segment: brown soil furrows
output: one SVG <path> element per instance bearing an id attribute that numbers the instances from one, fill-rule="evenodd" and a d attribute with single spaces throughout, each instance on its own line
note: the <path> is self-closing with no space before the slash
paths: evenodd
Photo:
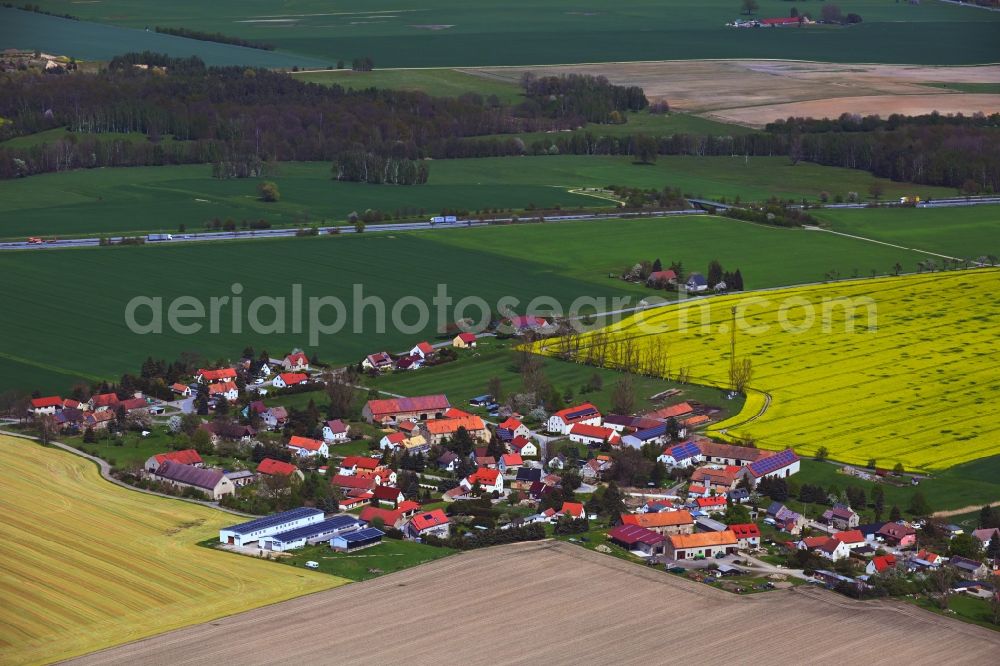
<path id="1" fill-rule="evenodd" d="M 791 590 L 741 597 L 565 543 L 542 542 L 499 547 L 458 555 L 392 575 L 301 598 L 100 652 L 75 661 L 81 664 L 206 663 L 224 660 L 230 663 L 430 663 L 457 657 L 470 664 L 652 662 L 827 663 L 840 658 L 852 663 L 892 661 L 918 663 L 952 662 L 991 664 L 1000 650 L 1000 634 L 893 602 L 857 602 L 821 589 Z M 500 634 L 517 640 L 495 640 Z"/>

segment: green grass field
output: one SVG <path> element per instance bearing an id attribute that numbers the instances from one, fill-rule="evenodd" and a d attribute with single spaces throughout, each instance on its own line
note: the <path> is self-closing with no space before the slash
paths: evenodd
<path id="1" fill-rule="evenodd" d="M 969 207 L 927 209 L 878 209 L 817 211 L 815 215 L 827 224 L 830 229 L 909 247 L 964 258 L 975 258 L 986 255 L 1000 256 L 1000 206 L 973 206 Z"/>
<path id="2" fill-rule="evenodd" d="M 0 182 L 0 238 L 20 239 L 33 235 L 71 236 L 134 232 L 176 232 L 183 223 L 188 232 L 200 231 L 210 219 L 267 220 L 275 226 L 302 226 L 345 221 L 349 213 L 376 207 L 390 213 L 401 209 L 424 210 L 427 216 L 446 208 L 471 210 L 536 207 L 608 207 L 607 200 L 570 193 L 571 188 L 623 185 L 660 189 L 669 184 L 694 197 L 763 200 L 772 197 L 816 200 L 822 190 L 832 194 L 866 193 L 874 178 L 867 172 L 806 164 L 791 165 L 786 158 L 752 158 L 661 156 L 655 165 L 635 165 L 627 157 L 565 156 L 489 158 L 433 161 L 428 184 L 419 186 L 382 186 L 332 181 L 329 163 L 283 163 L 273 178 L 282 193 L 280 203 L 265 203 L 256 198 L 257 179 L 214 180 L 207 165 L 93 169 L 41 175 Z M 913 193 L 937 197 L 953 195 L 950 189 L 911 185 L 880 179 L 887 199 Z"/>
<path id="3" fill-rule="evenodd" d="M 516 367 L 516 356 L 511 350 L 513 342 L 483 338 L 476 350 L 459 351 L 459 360 L 439 366 L 422 368 L 418 371 L 395 373 L 381 376 L 369 382 L 373 387 L 408 396 L 444 392 L 452 404 L 464 409 L 471 398 L 487 393 L 488 382 L 494 377 L 500 377 L 505 395 L 521 391 L 522 381 Z M 574 394 L 574 401 L 590 401 L 603 411 L 610 411 L 611 395 L 620 373 L 602 368 L 597 368 L 543 357 L 543 371 L 560 394 L 570 389 Z M 685 400 L 693 400 L 723 408 L 724 412 L 717 420 L 738 412 L 742 405 L 742 400 L 726 401 L 719 390 L 700 386 L 684 385 L 648 377 L 634 377 L 638 410 L 650 409 L 659 403 L 649 400 L 652 396 L 671 388 L 679 388 L 683 394 L 670 399 L 671 404 Z M 581 389 L 596 372 L 603 380 L 601 391 L 581 393 Z"/>
<path id="4" fill-rule="evenodd" d="M 312 560 L 319 564 L 318 571 L 354 581 L 366 580 L 412 567 L 450 555 L 457 551 L 449 548 L 430 546 L 410 541 L 389 539 L 385 538 L 381 544 L 351 553 L 340 553 L 332 551 L 327 545 L 309 546 L 293 551 L 290 557 L 277 559 L 279 563 L 304 569 L 305 562 Z"/>
<path id="5" fill-rule="evenodd" d="M 138 3 L 128 0 L 82 3 L 71 0 L 40 0 L 43 8 L 137 29 L 152 25 L 195 28 L 272 42 L 284 51 L 310 56 L 333 66 L 336 60 L 372 55 L 377 67 L 438 67 L 710 58 L 798 58 L 834 61 L 951 64 L 997 61 L 996 14 L 935 2 L 914 5 L 873 0 L 841 0 L 842 11 L 859 13 L 865 22 L 848 28 L 819 26 L 797 29 L 750 30 L 726 28 L 724 24 L 739 17 L 740 5 L 732 0 L 679 0 L 666 4 L 658 0 L 628 0 L 612 5 L 582 6 L 572 0 L 551 0 L 543 4 L 524 2 L 434 0 L 418 5 L 375 6 L 361 0 L 348 0 L 333 7 L 320 0 L 303 0 L 278 6 L 263 0 L 220 0 L 209 5 L 197 0 L 179 0 L 169 3 Z M 761 0 L 757 17 L 787 17 L 790 5 L 782 0 Z M 809 2 L 798 9 L 818 15 L 819 8 Z M 100 51 L 105 45 L 95 42 L 89 50 Z"/>
<path id="6" fill-rule="evenodd" d="M 985 503 L 1000 500 L 1000 456 L 993 456 L 960 465 L 938 472 L 915 487 L 910 485 L 896 486 L 885 483 L 880 483 L 885 495 L 886 514 L 892 505 L 897 505 L 905 512 L 913 495 L 918 491 L 922 492 L 934 511 L 946 511 L 972 506 L 980 506 Z M 795 483 L 820 485 L 828 490 L 832 485 L 844 491 L 849 486 L 861 487 L 870 499 L 875 483 L 842 474 L 838 465 L 803 458 L 799 473 L 793 477 Z"/>
<path id="7" fill-rule="evenodd" d="M 0 333 L 6 351 L 0 387 L 65 391 L 74 376 L 118 378 L 123 372 L 136 372 L 147 354 L 173 360 L 181 351 L 197 351 L 209 359 L 235 355 L 248 344 L 274 351 L 299 347 L 317 351 L 328 362 L 354 362 L 379 348 L 397 352 L 435 334 L 435 316 L 422 325 L 413 312 L 405 312 L 405 324 L 417 327 L 408 333 L 391 326 L 379 332 L 375 306 L 354 313 L 354 284 L 362 284 L 363 295 L 383 297 L 387 313 L 404 295 L 430 301 L 440 283 L 447 286 L 449 297 L 480 296 L 493 308 L 504 295 L 518 299 L 515 311 L 523 311 L 536 296 L 550 296 L 567 308 L 580 296 L 605 300 L 603 309 L 614 309 L 613 297 L 641 298 L 665 294 L 607 277 L 643 259 L 680 260 L 688 270 L 704 271 L 710 259 L 718 258 L 728 269 L 741 268 L 748 289 L 816 281 L 833 268 L 848 276 L 853 269 L 889 271 L 895 262 L 914 267 L 923 255 L 822 233 L 759 226 L 723 218 L 693 217 L 550 224 L 178 245 L 0 253 L 0 274 L 4 275 L 7 293 Z M 288 309 L 270 333 L 254 333 L 247 322 L 239 333 L 232 330 L 224 309 L 218 334 L 210 334 L 208 320 L 198 336 L 173 331 L 165 324 L 168 305 L 179 296 L 232 296 L 231 284 L 241 283 L 244 313 L 256 296 L 285 297 Z M 319 337 L 318 346 L 310 349 L 307 320 L 300 333 L 291 326 L 291 291 L 294 284 L 301 284 L 303 297 L 335 296 L 348 306 L 343 331 Z M 164 333 L 143 335 L 130 332 L 123 317 L 127 303 L 136 296 L 163 298 Z M 268 307 L 260 315 L 261 324 L 273 321 Z M 471 307 L 462 314 L 478 318 L 478 308 Z M 322 313 L 325 321 L 334 320 L 330 309 Z M 445 324 L 456 315 L 446 308 Z M 148 312 L 139 312 L 139 321 L 147 322 Z"/>
<path id="8" fill-rule="evenodd" d="M 83 60 L 107 60 L 127 52 L 149 51 L 168 54 L 174 57 L 198 56 L 209 65 L 241 65 L 276 68 L 309 67 L 321 67 L 327 64 L 324 60 L 304 55 L 248 48 L 225 44 L 187 39 L 154 32 L 151 24 L 140 21 L 137 25 L 123 26 L 85 21 L 76 21 L 8 8 L 0 8 L 0 43 L 3 47 L 42 51 L 47 53 L 70 56 Z M 77 16 L 81 4 L 60 3 L 66 5 L 57 11 Z M 199 28 L 198 24 L 187 27 Z"/>

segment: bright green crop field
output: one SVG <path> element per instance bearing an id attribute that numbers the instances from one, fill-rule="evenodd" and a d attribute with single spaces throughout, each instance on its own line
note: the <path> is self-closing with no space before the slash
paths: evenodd
<path id="1" fill-rule="evenodd" d="M 486 97 L 494 94 L 501 102 L 516 103 L 524 100 L 521 87 L 511 82 L 452 69 L 434 68 L 430 69 L 378 69 L 368 72 L 355 72 L 349 69 L 326 71 L 311 71 L 295 73 L 294 77 L 299 80 L 326 85 L 335 84 L 347 89 L 358 90 L 372 88 L 393 89 L 422 92 L 432 96 L 456 97 L 465 93 L 476 93 Z"/>
<path id="2" fill-rule="evenodd" d="M 865 22 L 848 27 L 819 26 L 759 30 L 727 28 L 724 24 L 739 17 L 740 3 L 735 0 L 628 0 L 622 2 L 584 4 L 571 0 L 548 0 L 545 4 L 523 0 L 427 0 L 419 4 L 349 0 L 332 5 L 322 0 L 288 0 L 278 3 L 268 0 L 175 0 L 171 2 L 39 0 L 41 7 L 95 21 L 135 28 L 158 25 L 213 31 L 270 42 L 287 52 L 310 56 L 333 66 L 338 59 L 372 56 L 377 67 L 439 67 L 711 58 L 796 58 L 833 61 L 945 64 L 993 62 L 999 60 L 996 30 L 998 14 L 931 1 L 915 5 L 884 0 L 840 0 L 841 10 L 860 14 Z M 758 18 L 788 16 L 791 4 L 782 0 L 759 0 Z M 818 2 L 798 3 L 799 11 L 819 15 Z M 104 44 L 90 44 L 91 51 L 102 50 Z"/>
<path id="3" fill-rule="evenodd" d="M 608 298 L 606 309 L 613 309 L 612 297 L 629 297 L 622 307 L 658 293 L 607 276 L 642 260 L 681 261 L 688 271 L 705 271 L 709 261 L 717 257 L 729 271 L 740 267 L 748 289 L 818 281 L 828 270 L 888 273 L 897 260 L 910 271 L 924 255 L 829 234 L 760 226 L 708 215 L 679 218 L 536 224 L 499 227 L 171 245 L 0 253 L 0 275 L 4 275 L 6 294 L 0 332 L 5 357 L 0 358 L 0 388 L 66 390 L 74 377 L 109 378 L 136 371 L 147 354 L 173 360 L 183 351 L 195 351 L 210 359 L 236 354 L 248 344 L 277 353 L 297 346 L 315 351 L 328 362 L 353 362 L 375 350 L 400 351 L 436 334 L 435 307 L 425 323 L 410 309 L 403 316 L 411 331 L 376 327 L 377 306 L 356 313 L 352 300 L 356 283 L 365 295 L 383 298 L 388 314 L 402 297 L 411 296 L 428 302 L 442 283 L 454 300 L 477 295 L 494 308 L 503 295 L 519 299 L 513 310 L 523 312 L 533 297 L 549 296 L 566 308 L 578 297 Z M 210 333 L 207 319 L 198 333 L 182 333 L 167 326 L 168 306 L 179 296 L 194 296 L 209 307 L 208 298 L 230 296 L 234 282 L 243 285 L 242 313 L 259 296 L 285 297 L 285 313 L 276 317 L 268 306 L 258 315 L 261 323 L 280 321 L 269 333 L 254 333 L 245 315 L 242 332 L 232 329 L 230 305 L 221 309 L 219 333 Z M 304 301 L 303 330 L 293 330 L 292 287 L 301 284 L 303 297 L 335 296 L 346 304 L 345 327 L 336 334 L 320 335 L 314 348 L 308 337 L 308 300 Z M 136 296 L 162 298 L 163 332 L 139 335 L 125 325 L 126 304 Z M 444 324 L 458 317 L 452 308 L 445 308 Z M 150 311 L 141 308 L 136 319 L 147 323 Z M 470 306 L 461 316 L 480 317 L 478 309 Z M 322 320 L 332 322 L 336 313 L 325 309 Z"/>
<path id="4" fill-rule="evenodd" d="M 832 210 L 816 211 L 815 215 L 833 230 L 922 250 L 963 258 L 976 258 L 989 255 L 1000 256 L 1000 206 L 972 206 L 956 208 Z"/>
<path id="5" fill-rule="evenodd" d="M 428 217 L 446 208 L 474 211 L 497 208 L 608 207 L 607 200 L 571 193 L 574 188 L 620 185 L 648 188 L 676 187 L 695 197 L 762 200 L 772 197 L 816 200 L 821 191 L 843 195 L 852 191 L 865 195 L 874 178 L 867 172 L 801 163 L 793 166 L 786 158 L 752 158 L 664 156 L 654 165 L 634 165 L 628 157 L 562 156 L 487 158 L 433 161 L 426 186 L 373 185 L 332 181 L 329 163 L 282 163 L 272 180 L 278 184 L 282 199 L 276 203 L 261 202 L 256 195 L 257 179 L 214 180 L 207 165 L 93 169 L 33 176 L 23 179 L 0 181 L 0 238 L 19 239 L 32 235 L 81 236 L 115 233 L 178 232 L 182 223 L 188 232 L 202 230 L 209 219 L 267 220 L 274 226 L 304 226 L 346 221 L 348 213 L 374 207 L 390 213 L 401 209 L 423 210 Z M 924 196 L 952 196 L 953 190 L 881 180 L 887 199 L 917 192 Z"/>

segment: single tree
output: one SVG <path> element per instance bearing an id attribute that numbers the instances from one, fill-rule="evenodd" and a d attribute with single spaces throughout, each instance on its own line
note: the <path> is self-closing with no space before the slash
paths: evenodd
<path id="1" fill-rule="evenodd" d="M 759 9 L 759 3 L 755 0 L 742 0 L 741 7 L 741 12 L 746 14 L 749 16 L 751 15 Z"/>
<path id="2" fill-rule="evenodd" d="M 929 515 L 933 512 L 924 495 L 921 491 L 917 491 L 912 495 L 909 505 L 908 510 L 912 515 L 921 517 Z"/>
<path id="3" fill-rule="evenodd" d="M 818 461 L 825 461 L 828 456 L 828 448 L 825 446 L 820 446 L 817 451 L 814 458 Z"/>
<path id="4" fill-rule="evenodd" d="M 626 415 L 630 414 L 634 411 L 636 402 L 636 391 L 631 374 L 623 374 L 616 383 L 613 390 L 611 398 L 611 404 L 612 412 L 616 414 Z"/>
<path id="5" fill-rule="evenodd" d="M 280 193 L 276 184 L 270 181 L 264 181 L 259 184 L 257 190 L 262 201 L 271 203 L 280 201 Z"/>

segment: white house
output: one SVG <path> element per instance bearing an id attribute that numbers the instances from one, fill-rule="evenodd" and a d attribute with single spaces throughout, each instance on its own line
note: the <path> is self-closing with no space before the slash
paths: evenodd
<path id="1" fill-rule="evenodd" d="M 292 436 L 286 446 L 296 454 L 301 457 L 306 457 L 317 456 L 328 457 L 329 453 L 328 446 L 324 441 L 298 436 Z"/>
<path id="2" fill-rule="evenodd" d="M 232 382 L 220 382 L 208 385 L 208 396 L 211 398 L 219 398 L 224 399 L 230 402 L 234 402 L 239 399 L 239 390 L 236 384 Z"/>
<path id="3" fill-rule="evenodd" d="M 334 419 L 326 422 L 323 428 L 322 434 L 324 441 L 329 443 L 344 442 L 348 441 L 350 426 L 339 419 Z"/>
<path id="4" fill-rule="evenodd" d="M 434 347 L 425 341 L 419 343 L 409 351 L 409 356 L 415 356 L 421 359 L 425 359 L 434 353 Z"/>
<path id="5" fill-rule="evenodd" d="M 518 419 L 513 417 L 506 418 L 506 420 L 499 424 L 498 428 L 510 431 L 512 434 L 512 438 L 522 437 L 526 438 L 530 436 L 530 429 L 526 426 Z"/>
<path id="6" fill-rule="evenodd" d="M 503 493 L 503 477 L 499 469 L 478 468 L 474 473 L 465 478 L 460 481 L 460 485 L 467 490 L 471 490 L 477 482 L 486 493 L 496 492 Z"/>
<path id="7" fill-rule="evenodd" d="M 677 467 L 686 468 L 703 461 L 703 457 L 700 448 L 693 442 L 688 442 L 666 448 L 658 458 L 658 461 L 663 463 L 668 467 Z"/>
<path id="8" fill-rule="evenodd" d="M 276 388 L 283 388 L 303 384 L 308 382 L 308 375 L 301 373 L 281 373 L 272 380 L 272 385 Z"/>
<path id="9" fill-rule="evenodd" d="M 589 403 L 583 404 L 561 410 L 551 415 L 548 420 L 546 428 L 548 432 L 553 433 L 568 435 L 571 427 L 577 424 L 599 426 L 601 422 L 601 414 L 593 404 Z"/>
<path id="10" fill-rule="evenodd" d="M 305 372 L 309 370 L 309 361 L 307 356 L 303 352 L 299 351 L 287 355 L 282 361 L 281 365 L 285 372 Z"/>
<path id="11" fill-rule="evenodd" d="M 538 456 L 538 446 L 526 436 L 516 436 L 510 444 L 509 447 L 513 452 L 518 453 L 524 458 L 533 458 Z"/>
<path id="12" fill-rule="evenodd" d="M 362 367 L 367 370 L 371 370 L 380 372 L 391 369 L 393 365 L 392 357 L 387 352 L 379 352 L 365 357 L 362 362 Z"/>
<path id="13" fill-rule="evenodd" d="M 779 478 L 785 478 L 798 472 L 800 467 L 800 459 L 792 449 L 787 449 L 770 456 L 759 459 L 746 465 L 739 473 L 739 478 L 747 478 L 754 488 L 761 479 L 766 477 Z"/>
<path id="14" fill-rule="evenodd" d="M 53 415 L 58 410 L 62 410 L 63 406 L 63 399 L 58 396 L 48 396 L 50 397 L 35 398 L 31 400 L 31 410 L 36 416 L 43 415 Z"/>

